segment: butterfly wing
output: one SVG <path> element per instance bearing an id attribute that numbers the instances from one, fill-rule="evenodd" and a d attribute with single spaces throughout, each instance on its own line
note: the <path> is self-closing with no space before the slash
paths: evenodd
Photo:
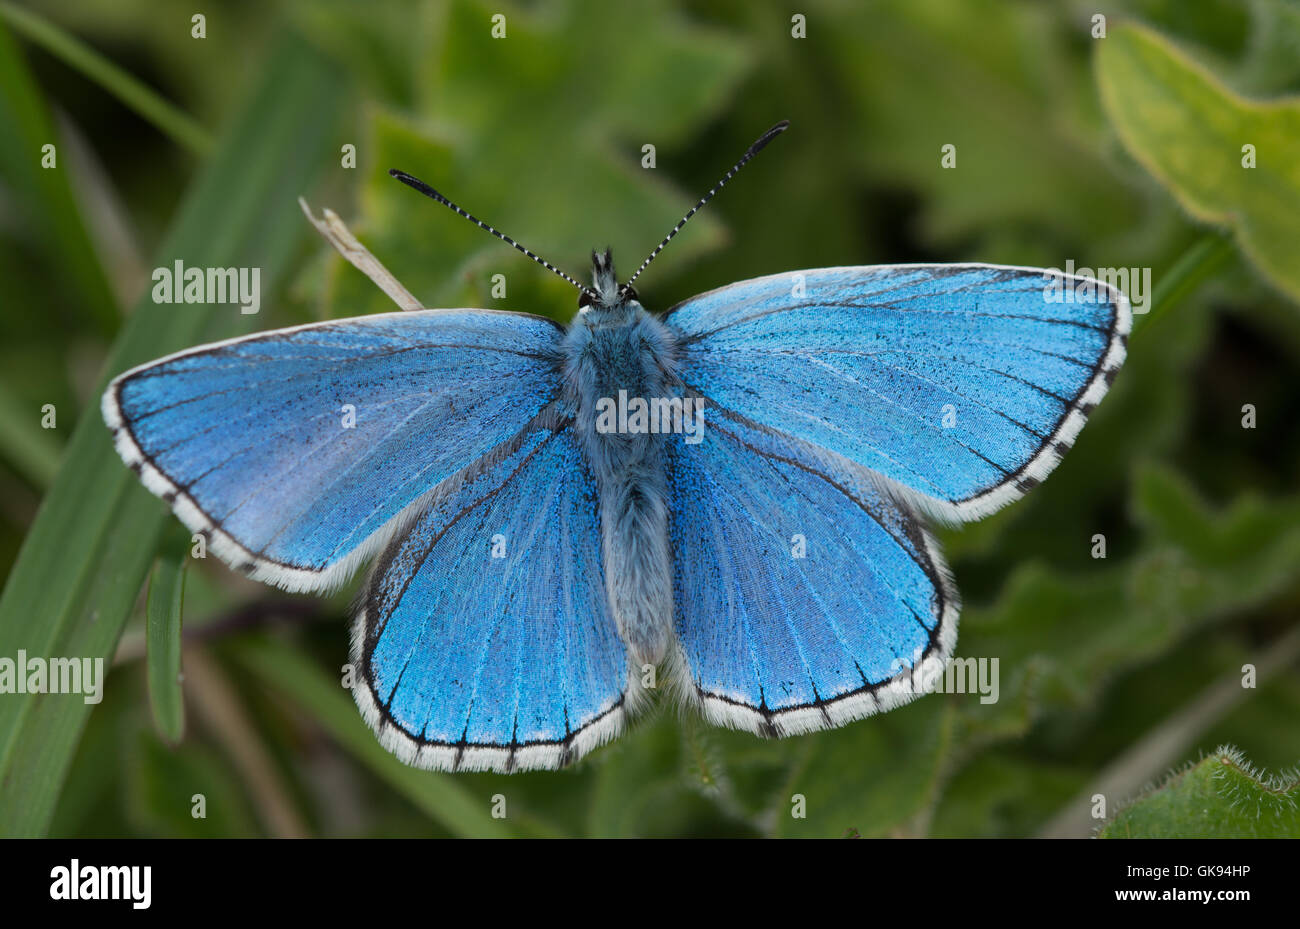
<path id="1" fill-rule="evenodd" d="M 967 264 L 832 268 L 797 272 L 741 282 L 697 296 L 670 310 L 664 321 L 679 336 L 683 377 L 710 404 L 840 454 L 910 489 L 915 504 L 945 521 L 978 519 L 1022 495 L 1053 469 L 1111 383 L 1123 359 L 1132 316 L 1124 294 L 1097 281 L 1061 275 L 1067 302 L 1049 302 L 1043 270 Z"/>
<path id="2" fill-rule="evenodd" d="M 562 328 L 543 318 L 510 313 L 429 310 L 379 315 L 280 330 L 195 348 L 126 372 L 108 385 L 101 407 L 120 454 L 154 494 L 164 498 L 187 526 L 208 536 L 210 550 L 252 577 L 298 591 L 336 587 L 395 531 L 438 484 L 519 432 L 555 395 L 560 386 L 553 363 Z"/>
<path id="3" fill-rule="evenodd" d="M 874 483 L 864 469 L 775 431 L 715 410 L 698 445 L 675 439 L 671 446 L 670 487 L 678 649 L 674 682 L 712 723 L 769 735 L 790 735 L 836 726 L 908 702 L 922 689 L 913 683 L 943 668 L 954 646 L 958 599 L 935 543 L 907 507 Z"/>
<path id="4" fill-rule="evenodd" d="M 629 678 L 627 658 L 605 598 L 596 487 L 567 422 L 542 423 L 486 459 L 392 542 L 377 561 L 354 626 L 352 661 L 361 678 L 352 687 L 359 706 L 385 746 L 408 764 L 440 770 L 518 770 L 560 767 L 620 733 L 634 680 Z"/>

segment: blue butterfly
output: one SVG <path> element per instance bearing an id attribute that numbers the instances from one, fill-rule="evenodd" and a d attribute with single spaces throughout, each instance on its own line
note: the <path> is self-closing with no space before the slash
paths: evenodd
<path id="1" fill-rule="evenodd" d="M 923 517 L 951 524 L 979 518 L 1022 496 L 1053 469 L 1111 383 L 1125 355 L 1131 315 L 1123 294 L 1094 280 L 1067 278 L 1068 301 L 1048 300 L 1041 269 L 964 264 L 826 268 L 745 280 L 692 298 L 655 317 L 642 306 L 632 283 L 688 219 L 787 124 L 780 123 L 758 140 L 622 285 L 608 251 L 593 254 L 593 284 L 585 287 L 406 173 L 391 173 L 518 248 L 579 288 L 579 312 L 568 328 L 539 316 L 478 310 L 418 310 L 294 327 L 194 348 L 128 371 L 109 384 L 101 407 L 121 457 L 221 559 L 253 578 L 297 592 L 337 589 L 361 563 L 377 556 L 359 600 L 351 646 L 357 704 L 383 744 L 406 763 L 429 769 L 511 771 L 561 767 L 620 734 L 663 669 L 668 686 L 714 724 L 780 737 L 837 726 L 911 701 L 915 679 L 943 668 L 955 646 L 958 594 Z"/>

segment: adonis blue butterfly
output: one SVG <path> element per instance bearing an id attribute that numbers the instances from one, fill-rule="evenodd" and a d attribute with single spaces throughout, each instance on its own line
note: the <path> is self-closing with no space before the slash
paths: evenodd
<path id="1" fill-rule="evenodd" d="M 293 327 L 186 350 L 124 373 L 109 385 L 101 406 L 122 458 L 220 558 L 252 577 L 294 591 L 333 590 L 373 556 L 353 629 L 354 696 L 382 743 L 405 762 L 428 769 L 509 771 L 563 766 L 619 734 L 657 679 L 716 724 L 778 737 L 837 726 L 910 701 L 917 673 L 943 668 L 956 639 L 958 595 L 923 517 L 952 524 L 979 518 L 1022 496 L 1055 468 L 1123 362 L 1131 318 L 1126 297 L 1096 280 L 1068 278 L 1069 300 L 1049 300 L 1043 270 L 970 264 L 826 268 L 742 281 L 696 296 L 657 316 L 643 308 L 631 283 L 691 216 L 779 131 L 765 133 L 621 286 L 608 251 L 593 255 L 593 284 L 586 288 L 407 174 L 392 174 L 479 224 L 580 288 L 579 314 L 567 327 L 536 315 L 476 310 L 418 310 Z"/>

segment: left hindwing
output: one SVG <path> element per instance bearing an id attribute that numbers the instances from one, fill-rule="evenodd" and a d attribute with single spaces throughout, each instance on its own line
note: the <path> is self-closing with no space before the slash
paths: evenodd
<path id="1" fill-rule="evenodd" d="M 842 455 L 906 487 L 925 511 L 947 521 L 975 520 L 1022 496 L 1053 469 L 1111 383 L 1123 359 L 1132 316 L 1125 295 L 1100 282 L 1062 275 L 1061 301 L 1053 300 L 1042 269 L 963 264 L 832 268 L 795 272 L 736 283 L 690 299 L 667 312 L 664 322 L 678 335 L 682 377 L 711 406 L 727 409 L 761 425 Z"/>
<path id="2" fill-rule="evenodd" d="M 354 697 L 383 744 L 406 763 L 431 769 L 512 771 L 563 766 L 619 733 L 637 688 L 605 596 L 597 490 L 568 421 L 549 414 L 553 406 L 513 442 L 481 461 L 391 542 L 376 564 L 364 591 L 354 630 L 352 663 L 362 678 L 353 685 Z"/>

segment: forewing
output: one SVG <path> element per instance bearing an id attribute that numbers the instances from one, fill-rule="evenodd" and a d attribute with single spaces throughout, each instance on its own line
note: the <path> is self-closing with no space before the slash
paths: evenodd
<path id="1" fill-rule="evenodd" d="M 691 299 L 669 311 L 665 321 L 679 336 L 682 374 L 689 387 L 712 402 L 756 422 L 840 454 L 908 488 L 927 512 L 949 521 L 976 519 L 1020 497 L 1053 469 L 1111 383 L 1123 359 L 1132 316 L 1124 295 L 1102 283 L 1063 275 L 1062 302 L 1052 302 L 1043 270 L 967 264 L 834 268 L 796 272 L 740 282 Z"/>
<path id="2" fill-rule="evenodd" d="M 562 329 L 546 319 L 511 313 L 428 310 L 371 316 L 280 330 L 195 348 L 129 371 L 110 383 L 101 406 L 121 456 L 191 529 L 207 535 L 212 553 L 253 577 L 294 590 L 328 589 L 343 582 L 359 562 L 374 552 L 437 485 L 522 430 L 559 391 L 554 359 Z"/>
<path id="3" fill-rule="evenodd" d="M 836 726 L 909 701 L 919 692 L 918 683 L 944 666 L 954 646 L 958 602 L 937 548 L 916 517 L 849 462 L 766 428 L 715 412 L 696 446 L 675 437 L 672 446 L 670 480 L 678 650 L 675 681 L 686 697 L 713 723 L 781 737 Z"/>
<path id="4" fill-rule="evenodd" d="M 629 686 L 628 661 L 605 598 L 596 487 L 567 424 L 535 428 L 481 465 L 452 493 L 436 501 L 377 561 L 353 630 L 353 664 L 361 674 L 353 689 L 359 706 L 385 746 L 410 765 L 441 770 L 517 770 L 560 767 L 618 734 L 624 724 Z"/>

